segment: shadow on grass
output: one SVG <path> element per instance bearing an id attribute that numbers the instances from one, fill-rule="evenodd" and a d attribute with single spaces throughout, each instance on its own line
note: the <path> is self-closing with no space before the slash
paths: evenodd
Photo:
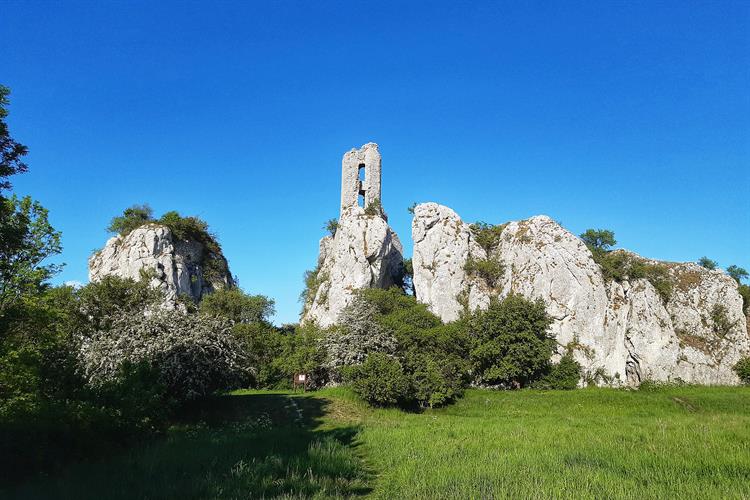
<path id="1" fill-rule="evenodd" d="M 16 498 L 209 498 L 302 497 L 347 497 L 368 494 L 370 475 L 356 449 L 357 426 L 346 425 L 324 430 L 318 429 L 331 401 L 312 397 L 296 398 L 281 394 L 251 394 L 226 396 L 212 399 L 189 409 L 166 437 L 101 460 L 75 464 L 61 474 L 49 477 L 39 477 L 1 495 Z"/>

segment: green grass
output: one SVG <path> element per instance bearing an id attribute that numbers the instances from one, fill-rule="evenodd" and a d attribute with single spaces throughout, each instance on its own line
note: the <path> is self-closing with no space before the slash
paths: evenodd
<path id="1" fill-rule="evenodd" d="M 497 392 L 471 389 L 456 405 L 419 414 L 392 410 L 369 410 L 346 389 L 330 389 L 302 395 L 253 391 L 240 391 L 195 411 L 172 429 L 166 438 L 100 461 L 76 464 L 53 477 L 38 477 L 11 491 L 0 491 L 1 498 L 174 498 L 343 497 L 366 495 L 384 498 L 750 498 L 750 388 L 708 388 L 686 387 L 637 392 L 608 389 Z M 290 401 L 292 397 L 301 411 L 302 419 Z"/>

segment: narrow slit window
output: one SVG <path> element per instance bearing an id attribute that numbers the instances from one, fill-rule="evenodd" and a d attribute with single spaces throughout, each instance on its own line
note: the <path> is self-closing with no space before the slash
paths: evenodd
<path id="1" fill-rule="evenodd" d="M 365 179 L 365 164 L 359 164 L 358 173 L 358 177 L 360 181 L 364 183 Z"/>
<path id="2" fill-rule="evenodd" d="M 358 197 L 358 203 L 360 207 L 365 208 L 365 198 L 363 194 L 359 194 Z"/>

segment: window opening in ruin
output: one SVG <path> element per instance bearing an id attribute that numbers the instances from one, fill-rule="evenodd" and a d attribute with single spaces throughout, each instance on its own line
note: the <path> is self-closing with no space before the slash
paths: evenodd
<path id="1" fill-rule="evenodd" d="M 359 164 L 358 175 L 359 179 L 363 184 L 365 180 L 365 164 Z"/>
<path id="2" fill-rule="evenodd" d="M 359 194 L 358 197 L 358 203 L 360 207 L 365 208 L 365 198 L 364 194 Z"/>

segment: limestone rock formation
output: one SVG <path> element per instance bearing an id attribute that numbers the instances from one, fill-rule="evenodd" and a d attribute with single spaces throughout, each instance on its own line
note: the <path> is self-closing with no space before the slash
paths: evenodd
<path id="1" fill-rule="evenodd" d="M 734 384 L 738 380 L 730 368 L 739 358 L 750 353 L 746 321 L 736 283 L 721 271 L 711 271 L 693 264 L 657 263 L 666 270 L 673 291 L 666 300 L 647 279 L 618 282 L 605 280 L 600 268 L 583 242 L 545 215 L 508 223 L 503 229 L 498 242 L 489 252 L 480 246 L 469 226 L 451 209 L 431 202 L 416 207 L 412 230 L 414 239 L 414 286 L 417 297 L 445 322 L 457 319 L 461 311 L 487 307 L 491 297 L 518 293 L 533 299 L 541 297 L 554 321 L 551 330 L 560 345 L 558 355 L 570 347 L 589 376 L 601 383 L 637 385 L 645 379 L 663 381 L 678 380 L 707 384 Z M 502 273 L 492 285 L 464 269 L 470 259 L 503 263 Z"/>
<path id="2" fill-rule="evenodd" d="M 355 290 L 367 288 L 386 288 L 400 284 L 403 273 L 403 248 L 398 238 L 381 215 L 367 215 L 364 209 L 358 206 L 351 206 L 344 210 L 334 237 L 326 236 L 321 240 L 318 264 L 312 280 L 312 287 L 308 290 L 302 318 L 302 322 L 314 322 L 323 327 L 328 327 L 336 322 L 341 312 L 351 301 Z"/>
<path id="3" fill-rule="evenodd" d="M 381 204 L 381 157 L 377 143 L 368 143 L 357 149 L 353 149 L 344 154 L 342 161 L 341 214 L 335 235 L 325 237 L 321 240 L 317 267 L 307 279 L 307 287 L 303 296 L 305 301 L 301 322 L 314 322 L 325 328 L 337 322 L 340 312 L 351 302 L 355 290 L 367 288 L 386 288 L 401 284 L 403 276 L 403 249 L 396 233 L 391 230 Z"/>
<path id="4" fill-rule="evenodd" d="M 89 281 L 97 281 L 108 275 L 137 280 L 149 279 L 152 286 L 164 292 L 166 306 L 175 305 L 179 296 L 185 295 L 197 302 L 206 294 L 218 289 L 235 286 L 224 256 L 210 253 L 200 242 L 176 239 L 168 227 L 154 223 L 150 223 L 134 230 L 125 236 L 118 235 L 109 239 L 104 248 L 89 258 Z"/>

